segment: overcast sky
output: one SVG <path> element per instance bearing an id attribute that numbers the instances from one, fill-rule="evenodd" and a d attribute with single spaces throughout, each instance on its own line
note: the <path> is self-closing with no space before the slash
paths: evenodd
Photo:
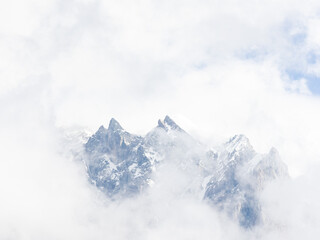
<path id="1" fill-rule="evenodd" d="M 156 125 L 159 118 L 169 115 L 183 128 L 204 142 L 214 144 L 240 133 L 247 135 L 255 149 L 260 152 L 268 152 L 272 146 L 276 147 L 293 177 L 302 177 L 314 169 L 318 169 L 320 158 L 320 1 L 316 0 L 288 0 L 274 1 L 266 0 L 226 1 L 210 0 L 114 0 L 13 0 L 0 2 L 0 114 L 3 172 L 0 179 L 8 197 L 24 180 L 31 192 L 44 187 L 32 185 L 38 180 L 29 176 L 35 173 L 36 178 L 43 179 L 48 174 L 55 178 L 54 169 L 60 169 L 56 157 L 60 143 L 60 136 L 62 129 L 88 129 L 95 132 L 101 124 L 107 125 L 110 118 L 114 117 L 130 132 L 143 135 Z M 83 188 L 69 179 L 70 173 L 78 179 L 77 170 L 61 172 L 61 178 L 70 182 L 69 188 L 76 187 L 80 196 Z M 14 192 L 17 198 L 24 197 L 23 193 Z M 48 169 L 46 175 L 38 169 Z"/>

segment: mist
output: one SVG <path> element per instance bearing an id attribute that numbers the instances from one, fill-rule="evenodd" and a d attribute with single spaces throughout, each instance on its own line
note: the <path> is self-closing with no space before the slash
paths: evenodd
<path id="1" fill-rule="evenodd" d="M 75 0 L 25 1 L 16 0 L 0 3 L 0 191 L 0 239 L 249 239 L 318 239 L 320 226 L 320 195 L 318 191 L 320 151 L 318 146 L 320 141 L 319 54 L 319 14 L 320 4 L 316 1 L 247 1 L 240 4 L 236 1 L 157 1 L 124 1 Z M 176 152 L 169 156 L 156 174 L 157 184 L 134 198 L 111 201 L 89 181 L 81 156 L 86 139 L 113 116 L 130 132 L 143 136 L 156 125 L 156 121 L 167 114 L 195 138 L 211 147 L 221 143 L 236 134 L 245 134 L 258 152 L 267 153 L 274 146 L 288 167 L 291 178 L 285 181 L 273 182 L 259 195 L 266 223 L 249 231 L 243 229 L 225 215 L 186 189 L 197 182 L 196 171 Z M 181 163 L 191 167 L 181 171 Z"/>

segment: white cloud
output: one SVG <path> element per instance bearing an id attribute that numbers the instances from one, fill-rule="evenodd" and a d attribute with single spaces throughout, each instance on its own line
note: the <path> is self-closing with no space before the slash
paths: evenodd
<path id="1" fill-rule="evenodd" d="M 307 86 L 308 80 L 299 79 L 292 82 L 284 72 L 288 69 L 318 75 L 318 62 L 310 63 L 307 58 L 312 53 L 316 56 L 319 52 L 319 1 L 248 1 L 240 3 L 236 1 L 124 1 L 35 1 L 13 1 L 0 3 L 0 67 L 1 155 L 2 163 L 0 178 L 1 193 L 0 204 L 2 229 L 0 235 L 10 239 L 46 238 L 61 239 L 69 238 L 92 239 L 92 234 L 98 239 L 111 232 L 119 239 L 127 238 L 133 229 L 143 232 L 148 224 L 141 207 L 133 207 L 128 204 L 111 208 L 104 208 L 82 176 L 83 172 L 65 156 L 59 155 L 59 127 L 84 126 L 94 130 L 102 123 L 107 124 L 108 118 L 116 117 L 128 131 L 144 134 L 156 125 L 156 120 L 168 114 L 190 132 L 204 140 L 215 142 L 238 133 L 247 134 L 257 151 L 266 152 L 272 146 L 277 147 L 293 176 L 304 174 L 319 161 L 319 97 L 311 94 Z M 166 210 L 176 209 L 182 217 L 160 214 L 164 221 L 146 235 L 152 238 L 167 237 L 176 232 L 175 239 L 184 238 L 184 223 L 188 226 L 190 235 L 203 233 L 202 240 L 214 233 L 223 238 L 227 231 L 220 225 L 215 212 L 208 212 L 206 207 L 196 202 L 180 202 L 176 200 Z M 317 215 L 319 207 L 314 199 L 319 199 L 319 195 L 312 193 L 317 181 L 316 174 L 311 173 L 315 180 L 310 182 L 302 180 L 301 187 L 293 184 L 292 193 L 284 191 L 280 209 L 271 209 L 270 214 L 289 226 L 288 233 L 300 235 L 306 228 L 313 235 L 319 223 Z M 298 191 L 302 190 L 307 186 L 305 194 L 310 196 L 311 202 L 307 204 L 298 197 Z M 295 228 L 302 222 L 293 220 L 305 215 L 313 224 Z M 285 215 L 291 211 L 284 207 L 288 201 L 297 209 L 289 220 Z M 137 216 L 142 221 L 126 220 L 123 214 L 129 212 L 131 217 Z M 217 227 L 213 231 L 207 219 L 213 219 Z M 106 215 L 116 216 L 118 211 L 123 213 L 111 220 Z M 184 212 L 184 207 L 191 206 L 190 212 Z M 195 217 L 189 221 L 179 222 L 191 216 Z M 127 224 L 131 226 L 125 229 L 118 227 Z M 277 216 L 277 210 L 285 212 Z M 299 199 L 291 201 L 288 196 Z M 176 226 L 179 232 L 169 226 Z"/>

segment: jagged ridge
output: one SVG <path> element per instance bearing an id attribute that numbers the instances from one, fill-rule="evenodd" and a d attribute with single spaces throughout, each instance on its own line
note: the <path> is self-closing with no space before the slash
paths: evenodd
<path id="1" fill-rule="evenodd" d="M 102 126 L 88 141 L 85 146 L 87 156 L 85 162 L 90 180 L 111 199 L 115 199 L 133 196 L 142 192 L 154 181 L 153 174 L 160 165 L 168 159 L 174 159 L 179 162 L 176 166 L 186 171 L 198 172 L 198 178 L 199 184 L 192 185 L 188 191 L 203 193 L 202 198 L 219 209 L 226 212 L 230 217 L 238 221 L 240 225 L 246 228 L 251 228 L 261 222 L 261 209 L 257 196 L 267 183 L 281 177 L 288 177 L 286 165 L 281 161 L 278 153 L 273 147 L 268 154 L 263 155 L 255 152 L 248 139 L 243 135 L 236 135 L 216 150 L 207 148 L 195 140 L 174 122 L 170 117 L 166 116 L 163 120 L 158 120 L 158 125 L 143 137 L 126 132 L 116 120 L 112 118 L 107 129 Z"/>

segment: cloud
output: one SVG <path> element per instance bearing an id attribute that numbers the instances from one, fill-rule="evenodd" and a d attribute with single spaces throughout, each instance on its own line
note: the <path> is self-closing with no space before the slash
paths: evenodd
<path id="1" fill-rule="evenodd" d="M 319 30 L 319 1 L 247 1 L 240 4 L 236 1 L 136 1 L 40 1 L 20 1 L 0 2 L 0 72 L 1 150 L 0 199 L 1 225 L 0 236 L 5 239 L 52 238 L 101 239 L 110 234 L 116 239 L 125 239 L 133 234 L 138 240 L 146 230 L 146 239 L 168 238 L 174 234 L 177 239 L 202 233 L 201 240 L 214 234 L 224 239 L 228 232 L 232 240 L 240 230 L 232 226 L 232 231 L 226 230 L 219 214 L 193 199 L 175 199 L 167 206 L 158 205 L 159 199 L 150 199 L 144 195 L 136 207 L 128 203 L 107 205 L 86 181 L 83 169 L 73 161 L 62 146 L 61 128 L 86 127 L 93 131 L 112 117 L 117 118 L 125 128 L 134 133 L 144 134 L 156 125 L 157 119 L 169 114 L 183 127 L 204 142 L 210 141 L 214 144 L 237 133 L 245 133 L 259 152 L 267 152 L 271 146 L 276 146 L 295 180 L 287 186 L 276 185 L 264 196 L 269 215 L 287 227 L 282 235 L 276 232 L 276 236 L 299 237 L 307 230 L 309 239 L 318 235 L 318 195 L 312 190 L 317 189 L 317 174 L 309 170 L 318 166 L 320 155 L 318 148 L 319 138 L 319 96 L 314 95 L 309 76 L 319 77 Z M 159 215 L 159 223 L 151 229 L 153 214 Z M 295 79 L 287 73 L 293 70 L 300 74 Z M 151 214 L 144 213 L 145 204 L 150 204 Z M 268 238 L 272 238 L 272 233 L 261 232 Z"/>
<path id="2" fill-rule="evenodd" d="M 42 98 L 47 89 L 40 84 L 10 93 L 6 100 L 11 100 L 8 106 L 2 102 L 1 107 L 4 118 L 0 121 L 2 137 L 0 143 L 2 147 L 1 153 L 2 165 L 0 172 L 1 199 L 0 204 L 1 215 L 0 220 L 1 225 L 0 236 L 4 239 L 62 239 L 66 238 L 87 239 L 103 239 L 107 236 L 113 239 L 160 239 L 164 237 L 179 239 L 194 238 L 200 235 L 204 239 L 208 239 L 215 235 L 220 238 L 224 235 L 220 229 L 219 217 L 215 211 L 196 199 L 190 198 L 179 198 L 176 192 L 166 191 L 168 185 L 175 185 L 166 178 L 162 178 L 165 182 L 150 193 L 141 196 L 133 200 L 117 202 L 110 202 L 93 187 L 87 180 L 84 167 L 80 162 L 74 161 L 72 154 L 60 145 L 66 143 L 63 137 L 52 124 L 52 116 L 43 104 Z M 167 170 L 172 170 L 184 179 L 188 176 L 171 168 L 167 168 L 161 173 L 175 181 L 175 175 L 167 174 Z"/>

